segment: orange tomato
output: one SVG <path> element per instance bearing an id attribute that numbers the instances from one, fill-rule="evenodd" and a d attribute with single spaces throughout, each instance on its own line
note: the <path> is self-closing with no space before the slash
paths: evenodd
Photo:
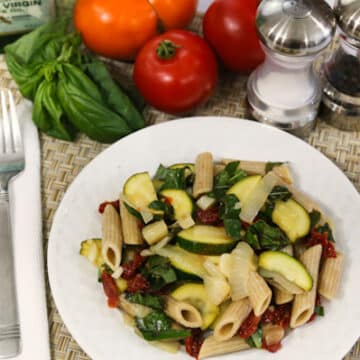
<path id="1" fill-rule="evenodd" d="M 196 0 L 148 0 L 153 5 L 166 30 L 184 28 L 189 25 L 196 12 L 198 1 Z"/>
<path id="2" fill-rule="evenodd" d="M 133 60 L 140 49 L 148 40 L 158 34 L 160 23 L 166 29 L 179 28 L 187 26 L 195 14 L 198 0 L 86 0 L 77 0 L 74 9 L 74 20 L 75 28 L 81 33 L 85 45 L 91 50 L 103 56 L 123 60 Z"/>

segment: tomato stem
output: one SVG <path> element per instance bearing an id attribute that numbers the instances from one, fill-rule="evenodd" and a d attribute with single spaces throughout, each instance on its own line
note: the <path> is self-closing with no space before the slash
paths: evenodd
<path id="1" fill-rule="evenodd" d="M 181 46 L 177 45 L 170 40 L 164 40 L 160 42 L 156 50 L 158 57 L 163 60 L 168 60 L 174 57 L 178 48 Z"/>

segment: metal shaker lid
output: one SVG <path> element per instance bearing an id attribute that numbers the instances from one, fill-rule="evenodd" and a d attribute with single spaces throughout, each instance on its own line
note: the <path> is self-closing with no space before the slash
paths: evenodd
<path id="1" fill-rule="evenodd" d="M 285 55 L 296 56 L 304 56 L 316 54 L 326 47 L 332 41 L 336 26 L 336 21 L 331 8 L 324 0 L 263 0 L 258 9 L 256 21 L 257 30 L 261 40 L 265 46 L 274 51 Z"/>
<path id="2" fill-rule="evenodd" d="M 360 41 L 360 0 L 337 0 L 334 8 L 335 14 L 338 24 L 344 33 L 351 37 L 357 41 Z"/>

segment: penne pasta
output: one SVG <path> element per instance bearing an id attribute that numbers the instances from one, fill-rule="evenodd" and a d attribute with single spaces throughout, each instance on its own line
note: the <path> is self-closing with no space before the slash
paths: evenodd
<path id="1" fill-rule="evenodd" d="M 248 283 L 249 297 L 250 303 L 253 309 L 255 316 L 259 316 L 263 314 L 270 304 L 272 296 L 272 292 L 270 288 L 260 274 L 254 271 L 251 271 L 249 277 Z"/>
<path id="2" fill-rule="evenodd" d="M 122 233 L 120 217 L 118 213 L 112 205 L 107 205 L 104 211 L 102 221 L 102 255 L 106 264 L 113 270 L 120 266 L 122 251 L 123 240 Z"/>
<path id="3" fill-rule="evenodd" d="M 128 211 L 123 201 L 120 201 L 120 206 L 121 222 L 123 234 L 124 243 L 127 245 L 140 245 L 144 243 L 141 232 L 139 225 L 139 220 Z"/>
<path id="4" fill-rule="evenodd" d="M 181 325 L 190 328 L 198 328 L 202 326 L 203 322 L 200 312 L 196 308 L 190 304 L 186 302 L 176 300 L 169 296 L 165 296 L 165 308 L 164 310 L 166 314 Z"/>
<path id="5" fill-rule="evenodd" d="M 198 155 L 196 159 L 195 168 L 195 179 L 193 187 L 193 196 L 196 198 L 203 194 L 211 191 L 213 187 L 214 167 L 212 153 L 206 152 Z"/>
<path id="6" fill-rule="evenodd" d="M 215 338 L 215 336 L 210 336 L 205 339 L 201 347 L 199 352 L 198 359 L 203 359 L 209 357 L 245 350 L 249 349 L 250 347 L 245 340 L 237 336 L 231 338 L 231 339 L 224 341 L 220 341 Z"/>
<path id="7" fill-rule="evenodd" d="M 276 288 L 274 288 L 275 302 L 278 305 L 286 304 L 287 303 L 292 302 L 294 298 L 294 294 L 291 294 L 285 291 L 280 290 Z"/>
<path id="8" fill-rule="evenodd" d="M 308 249 L 301 255 L 300 259 L 309 272 L 312 277 L 313 281 L 313 285 L 312 289 L 308 292 L 301 294 L 296 294 L 293 304 L 290 321 L 290 327 L 295 328 L 304 324 L 310 319 L 314 311 L 315 303 L 316 299 L 319 269 L 322 251 L 322 245 L 316 245 Z"/>
<path id="9" fill-rule="evenodd" d="M 219 319 L 218 319 L 214 328 L 214 335 L 215 339 L 219 341 L 223 341 L 231 339 L 236 333 L 240 327 L 242 323 L 247 317 L 250 313 L 252 309 L 248 298 L 246 298 L 241 300 L 230 303 L 229 305 Z"/>
<path id="10" fill-rule="evenodd" d="M 344 257 L 341 253 L 337 252 L 336 254 L 336 258 L 326 258 L 321 267 L 319 282 L 319 287 L 318 291 L 320 295 L 324 296 L 326 299 L 331 300 L 336 296 L 340 283 L 343 266 Z"/>

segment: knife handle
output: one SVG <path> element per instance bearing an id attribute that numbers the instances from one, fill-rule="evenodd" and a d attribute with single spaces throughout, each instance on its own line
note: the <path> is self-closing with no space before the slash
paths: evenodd
<path id="1" fill-rule="evenodd" d="M 10 219 L 10 214 L 8 197 L 8 193 L 4 191 L 0 193 L 0 358 L 14 357 L 20 353 L 20 330 L 19 326 L 17 302 L 15 278 L 14 257 L 13 252 L 12 235 Z"/>

